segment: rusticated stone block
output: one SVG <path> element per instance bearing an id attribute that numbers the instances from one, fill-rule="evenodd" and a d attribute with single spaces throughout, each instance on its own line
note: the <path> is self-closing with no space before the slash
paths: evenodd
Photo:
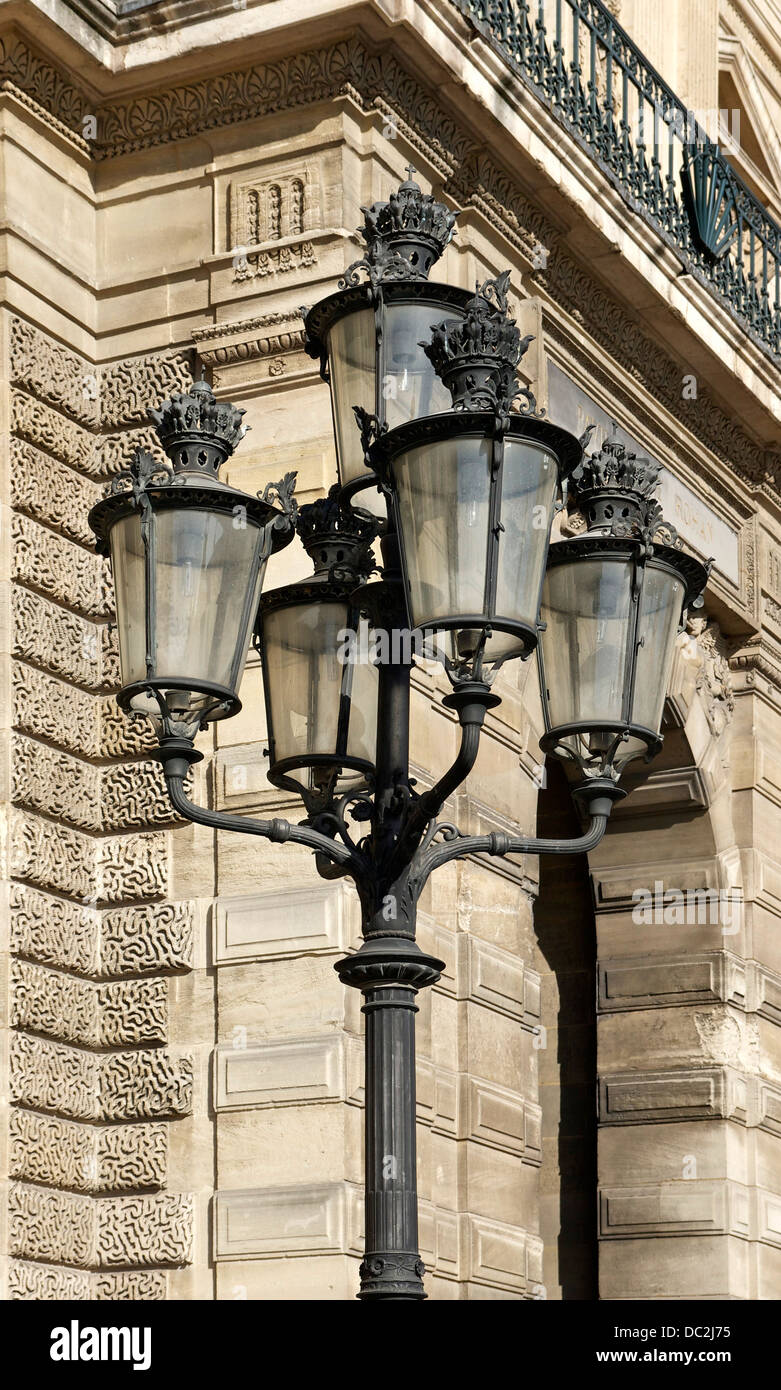
<path id="1" fill-rule="evenodd" d="M 11 503 L 15 509 L 52 528 L 60 531 L 69 539 L 94 551 L 94 536 L 87 522 L 88 512 L 103 494 L 100 486 L 42 452 L 26 440 L 15 438 L 11 440 L 11 465 L 10 469 Z"/>
<path id="2" fill-rule="evenodd" d="M 106 1054 L 86 1053 L 65 1045 L 25 1034 L 13 1034 L 10 1045 L 10 1088 L 12 1101 L 26 1106 L 76 1119 L 117 1121 L 182 1115 L 190 1112 L 192 1101 L 192 1061 L 189 1057 L 173 1058 L 163 1051 L 144 1050 Z"/>
<path id="3" fill-rule="evenodd" d="M 104 667 L 102 630 L 99 626 L 50 602 L 40 595 L 15 584 L 12 589 L 13 655 L 50 671 L 88 690 L 100 691 L 108 684 L 108 676 L 114 669 L 109 663 Z"/>
<path id="4" fill-rule="evenodd" d="M 96 984 L 22 960 L 13 960 L 11 968 L 11 1025 L 88 1047 L 112 1047 L 165 1042 L 167 1035 L 167 981 L 161 978 Z"/>
<path id="5" fill-rule="evenodd" d="M 151 762 L 136 763 L 100 768 L 36 740 L 17 735 L 13 740 L 12 763 L 12 799 L 15 804 L 49 815 L 88 831 L 108 831 L 140 826 L 173 824 L 180 819 L 172 808 L 159 764 Z"/>
<path id="6" fill-rule="evenodd" d="M 54 817 L 83 829 L 97 832 L 102 830 L 100 769 L 30 738 L 16 735 L 12 744 L 12 799 L 14 803 Z"/>
<path id="7" fill-rule="evenodd" d="M 49 965 L 94 977 L 188 969 L 192 966 L 193 942 L 193 906 L 188 902 L 147 904 L 137 907 L 129 906 L 102 911 L 50 896 L 26 885 L 13 883 L 10 894 L 10 948 L 15 953 Z"/>
<path id="8" fill-rule="evenodd" d="M 12 381 L 80 423 L 92 428 L 96 427 L 99 419 L 98 386 L 98 368 L 73 350 L 61 346 L 39 329 L 15 316 L 10 321 L 9 361 Z"/>
<path id="9" fill-rule="evenodd" d="M 80 900 L 86 905 L 165 896 L 167 882 L 167 857 L 165 839 L 163 835 L 131 835 L 93 839 L 75 830 L 43 820 L 19 809 L 13 809 L 11 816 L 11 872 L 13 876 Z"/>
<path id="10" fill-rule="evenodd" d="M 119 707 L 114 696 L 97 696 L 24 662 L 13 661 L 12 670 L 15 727 L 25 733 L 44 738 L 66 751 L 91 759 L 100 760 L 139 754 L 157 745 L 151 721 L 144 718 L 129 718 Z M 97 649 L 97 632 L 93 629 Z"/>
<path id="11" fill-rule="evenodd" d="M 13 575 L 18 582 L 89 618 L 106 619 L 113 611 L 108 569 L 101 557 L 39 525 L 24 514 L 14 513 L 12 517 Z"/>
<path id="12" fill-rule="evenodd" d="M 104 435 L 96 440 L 94 446 L 94 469 L 104 478 L 110 477 L 127 468 L 137 449 L 143 449 L 161 462 L 167 458 L 151 425 L 141 429 L 129 429 L 117 434 Z"/>
<path id="13" fill-rule="evenodd" d="M 22 1301 L 161 1301 L 167 1297 L 167 1276 L 164 1271 L 148 1270 L 116 1273 L 98 1272 L 94 1273 L 13 1259 L 9 1261 L 8 1276 L 8 1293 L 11 1300 Z"/>
<path id="14" fill-rule="evenodd" d="M 88 474 L 95 474 L 97 470 L 95 460 L 95 436 L 91 430 L 75 422 L 21 390 L 16 389 L 11 391 L 11 428 L 15 434 L 76 470 Z"/>
<path id="15" fill-rule="evenodd" d="M 147 424 L 150 404 L 156 405 L 176 391 L 186 389 L 192 382 L 192 354 L 185 351 L 171 353 L 155 353 L 122 359 L 103 367 L 101 372 L 100 395 L 101 422 L 104 428 L 111 429 L 124 425 Z"/>
<path id="16" fill-rule="evenodd" d="M 112 1198 L 92 1198 L 14 1183 L 9 1193 L 9 1248 L 12 1256 L 97 1269 L 131 1265 L 152 1266 L 180 1266 L 192 1260 L 193 1199 L 187 1194 L 168 1194 Z"/>
<path id="17" fill-rule="evenodd" d="M 167 1158 L 167 1125 L 157 1123 L 98 1126 L 76 1123 L 53 1116 L 12 1107 L 9 1119 L 9 1169 L 11 1177 L 24 1181 L 86 1193 L 161 1188 L 165 1182 Z"/>

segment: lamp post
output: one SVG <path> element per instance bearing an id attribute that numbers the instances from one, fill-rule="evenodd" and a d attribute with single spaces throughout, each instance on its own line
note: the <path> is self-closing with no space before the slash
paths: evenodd
<path id="1" fill-rule="evenodd" d="M 653 499 L 655 469 L 611 441 L 585 461 L 581 441 L 544 419 L 516 376 L 526 346 L 507 308 L 508 273 L 470 293 L 427 284 L 428 267 L 452 235 L 454 216 L 408 179 L 388 202 L 366 210 L 367 257 L 347 272 L 341 290 L 306 315 L 312 348 L 331 386 L 340 479 L 327 498 L 296 510 L 290 476 L 255 500 L 220 483 L 217 472 L 240 436 L 240 413 L 199 384 L 152 412 L 171 470 L 140 454 L 90 515 L 102 551 L 111 555 L 120 628 L 121 707 L 152 715 L 171 803 L 182 816 L 206 825 L 311 847 L 322 877 L 351 876 L 362 907 L 362 946 L 334 965 L 342 982 L 361 991 L 366 1024 L 366 1252 L 361 1268 L 360 1299 L 424 1299 L 417 1230 L 414 1021 L 416 992 L 437 982 L 444 965 L 421 950 L 415 939 L 416 904 L 431 872 L 451 860 L 474 854 L 586 853 L 602 840 L 626 762 L 656 752 L 675 633 L 706 583 L 707 569 L 684 553 Z M 581 777 L 573 789 L 587 824 L 577 840 L 546 840 L 505 834 L 466 835 L 437 816 L 474 766 L 486 712 L 500 703 L 491 683 L 504 662 L 533 655 L 542 633 L 541 680 L 547 752 L 577 761 Z M 263 666 L 272 782 L 300 794 L 307 814 L 300 824 L 232 816 L 193 804 L 183 787 L 189 767 L 203 756 L 192 743 L 199 726 L 237 711 L 241 669 L 253 623 Z M 409 775 L 411 627 L 444 665 L 452 688 L 442 702 L 459 716 L 460 746 L 453 765 L 428 790 L 418 791 Z M 297 532 L 315 566 L 312 579 L 259 596 L 265 560 Z M 550 544 L 551 523 L 569 485 L 589 527 L 576 539 Z M 391 339 L 413 386 L 385 391 Z M 225 539 L 239 516 L 236 545 Z"/>

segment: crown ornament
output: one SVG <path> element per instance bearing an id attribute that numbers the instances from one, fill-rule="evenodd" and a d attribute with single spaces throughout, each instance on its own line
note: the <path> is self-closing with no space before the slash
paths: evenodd
<path id="1" fill-rule="evenodd" d="M 594 453 L 585 455 L 570 479 L 570 490 L 575 506 L 584 516 L 589 534 L 622 537 L 639 537 L 649 543 L 653 540 L 678 547 L 682 545 L 675 528 L 663 519 L 661 506 L 655 495 L 659 485 L 660 465 L 653 460 L 629 449 L 619 440 L 617 423 L 613 421 L 611 433 Z"/>
<path id="2" fill-rule="evenodd" d="M 315 575 L 345 581 L 366 579 L 375 567 L 371 546 L 377 534 L 375 520 L 339 503 L 340 486 L 337 482 L 325 497 L 304 505 L 299 508 L 296 530 L 306 551 L 313 563 Z"/>
<path id="3" fill-rule="evenodd" d="M 432 341 L 420 343 L 440 378 L 451 392 L 453 410 L 490 410 L 506 415 L 517 400 L 523 399 L 522 414 L 536 414 L 536 402 L 531 392 L 518 385 L 517 368 L 535 335 L 521 336 L 519 328 L 509 312 L 508 295 L 510 272 L 506 271 L 495 279 L 477 285 L 475 295 L 466 303 L 464 319 L 450 319 L 432 327 Z"/>
<path id="4" fill-rule="evenodd" d="M 409 176 L 387 200 L 360 207 L 365 221 L 361 233 L 366 249 L 365 255 L 348 268 L 339 283 L 342 289 L 360 283 L 360 272 L 365 271 L 373 287 L 382 282 L 404 279 L 426 281 L 431 267 L 441 256 L 453 236 L 457 213 L 424 192 L 412 177 L 415 168 L 410 164 L 407 168 Z"/>
<path id="5" fill-rule="evenodd" d="M 171 461 L 175 478 L 182 481 L 195 475 L 201 480 L 215 480 L 222 465 L 231 454 L 247 430 L 242 421 L 245 411 L 227 402 L 217 400 L 208 384 L 202 380 L 194 383 L 188 392 L 176 393 L 162 403 L 159 409 L 150 409 L 149 414 L 163 448 Z"/>

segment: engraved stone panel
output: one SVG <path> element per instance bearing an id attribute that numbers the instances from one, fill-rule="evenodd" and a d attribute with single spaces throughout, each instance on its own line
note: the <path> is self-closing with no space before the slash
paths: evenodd
<path id="1" fill-rule="evenodd" d="M 12 606 L 14 641 L 13 651 L 15 655 L 89 690 L 99 690 L 111 682 L 112 668 L 107 668 L 103 656 L 103 641 L 100 628 L 86 619 L 67 611 L 28 589 L 14 584 L 12 591 Z"/>
<path id="2" fill-rule="evenodd" d="M 216 963 L 279 957 L 306 952 L 322 953 L 346 949 L 348 944 L 347 906 L 343 888 L 338 884 L 320 884 L 301 889 L 239 897 L 217 899 L 214 911 L 214 954 Z"/>
<path id="3" fill-rule="evenodd" d="M 45 889 L 50 889 L 81 900 L 85 904 L 118 902 L 125 899 L 161 897 L 165 895 L 167 883 L 167 860 L 165 836 L 157 834 L 92 839 L 80 832 L 56 825 L 15 808 L 11 817 L 11 874 Z"/>
<path id="4" fill-rule="evenodd" d="M 296 1040 L 291 1042 L 252 1045 L 244 1048 L 218 1047 L 214 1055 L 214 1103 L 217 1110 L 254 1108 L 339 1099 L 344 1095 L 344 1035 L 333 1033 L 322 1038 Z"/>
<path id="5" fill-rule="evenodd" d="M 603 1123 L 643 1122 L 649 1120 L 720 1117 L 726 1115 L 726 1076 L 723 1068 L 679 1072 L 603 1075 L 600 1079 L 600 1116 Z"/>
<path id="6" fill-rule="evenodd" d="M 298 1254 L 326 1254 L 344 1249 L 345 1236 L 345 1184 L 334 1183 L 308 1186 L 300 1185 L 276 1188 L 218 1192 L 215 1197 L 215 1254 L 217 1259 L 236 1259 L 249 1255 L 256 1257 Z"/>
<path id="7" fill-rule="evenodd" d="M 183 1265 L 192 1258 L 192 1199 L 187 1193 L 96 1199 L 14 1183 L 9 1194 L 9 1247 L 12 1254 L 23 1258 L 74 1264 L 81 1267 L 104 1268 L 119 1265 Z"/>
<path id="8" fill-rule="evenodd" d="M 12 513 L 13 575 L 18 582 L 87 617 L 100 620 L 110 616 L 112 609 L 107 568 L 100 557 L 44 528 L 21 513 Z"/>
<path id="9" fill-rule="evenodd" d="M 162 1271 L 124 1271 L 120 1273 L 92 1273 L 12 1259 L 9 1263 L 8 1280 L 9 1298 L 13 1300 L 54 1301 L 84 1300 L 99 1301 L 158 1301 L 167 1298 L 167 1275 Z"/>
<path id="10" fill-rule="evenodd" d="M 102 429 L 113 429 L 124 424 L 147 425 L 149 405 L 157 405 L 177 390 L 186 389 L 192 382 L 192 354 L 186 350 L 170 353 L 153 353 L 119 360 L 102 368 L 100 387 L 100 416 Z"/>
<path id="11" fill-rule="evenodd" d="M 603 1189 L 600 1195 L 600 1232 L 603 1237 L 649 1236 L 707 1231 L 714 1233 L 727 1230 L 726 1195 L 724 1183 L 710 1183 L 689 1180 L 656 1186 Z"/>
<path id="12" fill-rule="evenodd" d="M 73 468 L 87 474 L 94 474 L 96 470 L 94 461 L 95 437 L 91 430 L 66 417 L 34 397 L 18 389 L 11 391 L 11 428 L 17 435 Z"/>

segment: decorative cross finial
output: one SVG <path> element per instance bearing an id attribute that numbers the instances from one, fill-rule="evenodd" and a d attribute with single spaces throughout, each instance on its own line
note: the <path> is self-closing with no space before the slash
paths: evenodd
<path id="1" fill-rule="evenodd" d="M 409 181 L 413 181 L 413 177 L 416 172 L 415 166 L 410 162 L 405 168 L 409 178 Z"/>

